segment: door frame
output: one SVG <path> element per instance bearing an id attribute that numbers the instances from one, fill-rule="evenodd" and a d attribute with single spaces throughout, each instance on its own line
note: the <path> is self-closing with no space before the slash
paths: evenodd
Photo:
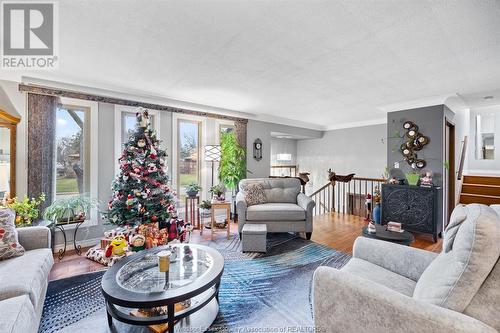
<path id="1" fill-rule="evenodd" d="M 447 174 L 448 183 L 446 185 L 445 183 L 447 196 L 445 199 L 447 203 L 447 209 L 445 213 L 445 220 L 444 229 L 448 225 L 451 214 L 456 204 L 456 185 L 455 162 L 455 123 L 449 119 L 445 117 L 445 136 L 444 140 L 445 146 L 445 160 L 447 155 L 449 156 L 448 163 L 448 170 L 446 170 Z M 448 127 L 448 135 L 446 135 L 446 130 Z"/>

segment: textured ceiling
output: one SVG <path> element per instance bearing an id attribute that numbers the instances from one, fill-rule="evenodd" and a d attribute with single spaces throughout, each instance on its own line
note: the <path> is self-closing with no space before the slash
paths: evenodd
<path id="1" fill-rule="evenodd" d="M 500 89 L 500 1 L 491 0 L 321 1 L 312 0 L 292 1 L 126 1 L 60 1 L 60 68 L 52 73 L 27 72 L 15 74 L 118 90 L 132 89 L 153 95 L 255 114 L 262 119 L 292 119 L 299 125 L 332 128 L 347 124 L 376 122 L 385 117 L 384 107 L 406 101 L 458 93 L 464 95 Z"/>

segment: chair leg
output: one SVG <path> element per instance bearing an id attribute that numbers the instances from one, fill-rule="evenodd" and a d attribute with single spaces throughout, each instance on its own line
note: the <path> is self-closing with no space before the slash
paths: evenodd
<path id="1" fill-rule="evenodd" d="M 306 239 L 309 240 L 311 239 L 312 233 L 313 232 L 306 232 Z"/>

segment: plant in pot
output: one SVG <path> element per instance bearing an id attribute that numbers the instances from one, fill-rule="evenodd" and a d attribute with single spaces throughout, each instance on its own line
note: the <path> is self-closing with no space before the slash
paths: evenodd
<path id="1" fill-rule="evenodd" d="M 197 196 L 198 192 L 202 190 L 201 186 L 199 184 L 195 183 L 191 183 L 186 186 L 186 193 L 190 198 L 194 198 Z"/>
<path id="2" fill-rule="evenodd" d="M 221 157 L 219 167 L 219 178 L 224 186 L 232 191 L 232 196 L 234 197 L 239 181 L 246 177 L 247 170 L 246 167 L 246 154 L 244 149 L 239 145 L 234 131 L 230 131 L 221 134 Z"/>
<path id="3" fill-rule="evenodd" d="M 219 184 L 219 185 L 212 186 L 209 190 L 209 191 L 212 195 L 212 200 L 214 201 L 218 201 L 220 202 L 225 201 L 225 190 L 223 185 Z"/>
<path id="4" fill-rule="evenodd" d="M 202 216 L 203 217 L 209 217 L 210 215 L 211 206 L 212 206 L 210 201 L 208 200 L 204 200 L 199 204 L 198 208 L 199 207 L 201 211 L 200 213 Z"/>
<path id="5" fill-rule="evenodd" d="M 24 227 L 32 225 L 33 221 L 38 218 L 40 213 L 38 208 L 45 200 L 45 194 L 42 193 L 38 198 L 32 198 L 30 199 L 26 197 L 22 200 L 20 200 L 16 197 L 11 200 L 6 206 L 11 209 L 16 213 L 16 217 L 15 222 L 16 227 Z"/>
<path id="6" fill-rule="evenodd" d="M 58 199 L 53 202 L 50 206 L 46 208 L 43 215 L 44 219 L 52 221 L 54 223 L 59 224 L 81 222 L 85 220 L 90 209 L 98 207 L 99 202 L 96 200 L 84 195 L 70 196 L 72 197 Z"/>

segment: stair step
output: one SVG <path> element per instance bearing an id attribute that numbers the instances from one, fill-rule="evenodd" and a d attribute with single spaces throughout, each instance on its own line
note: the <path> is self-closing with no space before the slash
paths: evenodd
<path id="1" fill-rule="evenodd" d="M 469 184 L 478 184 L 491 185 L 495 185 L 500 186 L 500 177 L 492 176 L 480 176 L 468 175 L 464 175 L 464 177 L 463 182 Z"/>
<path id="2" fill-rule="evenodd" d="M 498 185 L 471 184 L 465 183 L 464 183 L 462 186 L 462 194 L 477 194 L 482 195 L 499 196 L 500 198 L 500 186 Z"/>
<path id="3" fill-rule="evenodd" d="M 489 205 L 494 204 L 500 204 L 500 196 L 487 195 L 473 194 L 466 194 L 462 193 L 460 196 L 460 203 L 464 204 L 477 203 Z"/>

